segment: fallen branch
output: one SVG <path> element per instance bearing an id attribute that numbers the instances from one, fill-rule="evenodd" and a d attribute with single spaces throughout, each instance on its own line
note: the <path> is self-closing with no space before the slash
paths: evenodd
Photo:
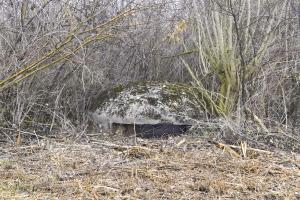
<path id="1" fill-rule="evenodd" d="M 247 147 L 247 150 L 253 151 L 261 153 L 269 154 L 273 154 L 273 152 L 265 150 L 258 149 L 254 148 Z M 243 147 L 232 145 L 226 145 L 234 149 L 236 149 L 241 150 L 242 148 Z"/>
<path id="2" fill-rule="evenodd" d="M 208 141 L 210 142 L 217 146 L 217 147 L 222 149 L 226 151 L 232 155 L 236 157 L 241 157 L 241 155 L 235 151 L 238 150 L 242 151 L 243 149 L 243 147 L 242 146 L 230 145 L 225 144 L 213 141 Z M 260 153 L 271 154 L 273 154 L 273 152 L 268 151 L 254 148 L 248 147 L 247 146 L 247 151 L 252 151 Z M 245 151 L 243 155 L 244 157 L 245 155 Z"/>
<path id="3" fill-rule="evenodd" d="M 145 147 L 139 146 L 128 146 L 120 145 L 109 142 L 105 142 L 93 141 L 92 139 L 92 143 L 94 144 L 101 145 L 106 147 L 111 148 L 118 151 L 124 151 L 134 149 L 138 150 L 138 149 L 151 152 L 157 152 L 153 150 Z"/>

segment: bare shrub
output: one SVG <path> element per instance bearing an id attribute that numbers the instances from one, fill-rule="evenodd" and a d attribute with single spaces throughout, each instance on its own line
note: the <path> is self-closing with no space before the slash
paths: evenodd
<path id="1" fill-rule="evenodd" d="M 18 1 L 3 0 L 0 4 L 0 84 L 1 92 L 0 96 L 1 126 L 21 129 L 52 130 L 57 128 L 86 130 L 89 106 L 94 95 L 117 84 L 125 84 L 132 81 L 152 80 L 178 82 L 193 82 L 193 87 L 202 89 L 197 95 L 204 95 L 207 102 L 212 102 L 212 108 L 220 114 L 232 115 L 236 110 L 240 118 L 244 118 L 241 111 L 247 107 L 268 125 L 278 122 L 285 125 L 286 129 L 297 119 L 295 102 L 299 79 L 299 46 L 300 6 L 298 1 L 231 0 L 221 1 L 204 0 L 198 1 L 191 0 L 121 1 L 98 0 L 94 1 L 79 0 L 75 1 L 64 0 L 32 1 L 28 0 Z"/>

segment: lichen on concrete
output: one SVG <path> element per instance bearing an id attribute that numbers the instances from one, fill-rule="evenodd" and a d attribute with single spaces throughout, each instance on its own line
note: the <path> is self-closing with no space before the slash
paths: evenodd
<path id="1" fill-rule="evenodd" d="M 94 122 L 99 125 L 105 128 L 109 128 L 112 123 L 129 124 L 150 124 L 167 123 L 176 125 L 185 124 L 192 124 L 195 119 L 195 116 L 200 116 L 204 114 L 195 109 L 193 102 L 187 92 L 186 93 L 188 86 L 183 84 L 178 84 L 154 82 L 142 82 L 136 84 L 132 83 L 126 86 L 119 86 L 106 93 L 99 102 L 101 102 L 96 110 L 92 114 Z"/>

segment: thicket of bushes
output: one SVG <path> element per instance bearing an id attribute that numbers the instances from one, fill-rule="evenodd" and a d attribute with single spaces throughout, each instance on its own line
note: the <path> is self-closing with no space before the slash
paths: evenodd
<path id="1" fill-rule="evenodd" d="M 203 96 L 214 105 L 216 114 L 230 116 L 241 121 L 246 117 L 244 110 L 250 110 L 253 116 L 258 117 L 267 127 L 276 124 L 285 124 L 287 129 L 296 126 L 299 110 L 300 88 L 298 84 L 300 80 L 300 4 L 298 0 L 171 0 L 150 1 L 146 0 L 96 0 L 92 1 L 84 0 L 49 0 L 45 1 L 35 0 L 2 0 L 0 4 L 0 112 L 0 130 L 9 138 L 8 130 L 24 130 L 49 131 L 57 127 L 73 131 L 86 130 L 88 118 L 88 109 L 92 99 L 96 94 L 117 84 L 124 84 L 132 81 L 149 80 L 191 83 L 199 91 L 198 95 Z"/>

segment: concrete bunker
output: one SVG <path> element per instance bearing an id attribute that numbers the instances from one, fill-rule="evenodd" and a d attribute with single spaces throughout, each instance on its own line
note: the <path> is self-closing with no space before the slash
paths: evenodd
<path id="1" fill-rule="evenodd" d="M 95 103 L 100 103 L 93 106 L 92 113 L 91 113 L 93 124 L 103 132 L 111 130 L 112 133 L 116 133 L 119 135 L 128 136 L 136 134 L 138 137 L 149 138 L 157 138 L 180 135 L 186 133 L 193 124 L 194 126 L 198 119 L 204 119 L 207 115 L 206 111 L 203 111 L 201 107 L 196 106 L 195 98 L 191 93 L 190 86 L 182 84 L 151 82 L 145 82 L 143 83 L 130 84 L 126 86 L 117 87 L 108 91 L 96 98 Z"/>

